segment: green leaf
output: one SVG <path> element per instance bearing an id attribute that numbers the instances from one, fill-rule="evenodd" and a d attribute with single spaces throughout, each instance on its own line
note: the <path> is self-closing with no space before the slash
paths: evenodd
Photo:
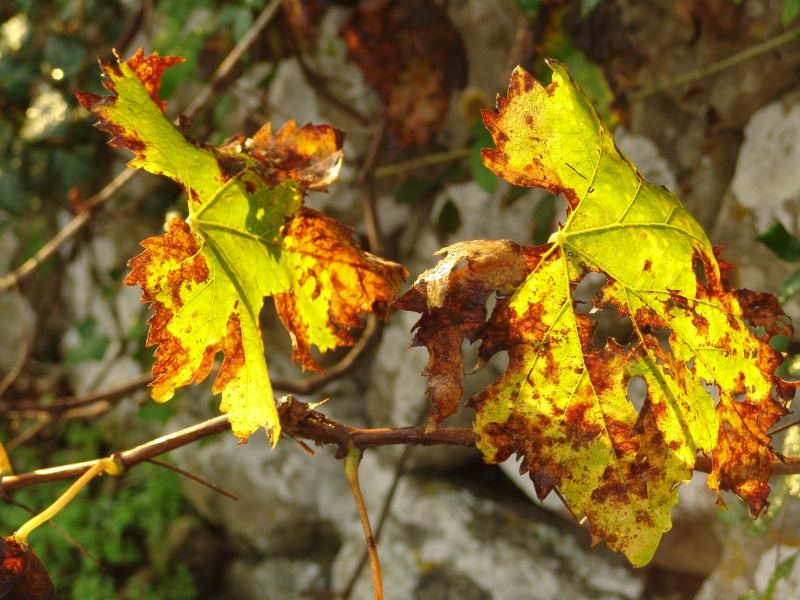
<path id="1" fill-rule="evenodd" d="M 492 140 L 490 135 L 480 121 L 476 121 L 473 125 L 474 140 L 472 144 L 468 158 L 468 162 L 471 174 L 474 180 L 486 191 L 491 194 L 496 191 L 499 181 L 496 175 L 486 168 L 481 158 L 481 153 L 483 149 L 491 146 Z"/>
<path id="2" fill-rule="evenodd" d="M 581 16 L 584 18 L 588 17 L 594 10 L 603 0 L 581 0 Z"/>
<path id="3" fill-rule="evenodd" d="M 458 208 L 452 200 L 447 199 L 441 210 L 437 219 L 437 229 L 444 234 L 450 234 L 455 232 L 460 228 L 462 221 Z"/>
<path id="4" fill-rule="evenodd" d="M 794 22 L 800 15 L 800 0 L 783 0 L 781 15 L 781 21 L 784 26 L 788 26 Z"/>
<path id="5" fill-rule="evenodd" d="M 767 230 L 758 235 L 756 239 L 766 246 L 777 256 L 783 260 L 792 262 L 800 260 L 800 239 L 788 232 L 782 223 L 777 222 Z"/>
<path id="6" fill-rule="evenodd" d="M 795 272 L 782 282 L 779 292 L 778 298 L 781 303 L 785 303 L 800 293 L 800 270 L 795 271 Z"/>
<path id="7" fill-rule="evenodd" d="M 773 600 L 775 592 L 778 582 L 782 579 L 788 579 L 792 572 L 797 559 L 800 555 L 800 551 L 796 551 L 779 563 L 770 577 L 767 588 L 765 592 L 763 600 Z"/>

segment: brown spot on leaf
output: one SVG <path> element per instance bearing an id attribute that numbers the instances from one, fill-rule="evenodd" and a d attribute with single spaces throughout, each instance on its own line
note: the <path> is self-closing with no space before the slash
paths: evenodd
<path id="1" fill-rule="evenodd" d="M 249 154 L 259 162 L 258 171 L 271 187 L 287 179 L 297 181 L 304 189 L 317 190 L 324 190 L 337 178 L 342 160 L 343 132 L 328 125 L 314 125 L 308 124 L 298 128 L 295 121 L 289 119 L 277 133 L 273 135 L 271 123 L 267 123 L 254 135 L 248 149 Z"/>
<path id="2" fill-rule="evenodd" d="M 240 173 L 245 168 L 246 162 L 240 157 L 231 155 L 226 153 L 216 152 L 215 157 L 224 181 L 227 181 Z"/>
<path id="3" fill-rule="evenodd" d="M 231 381 L 236 380 L 239 376 L 240 371 L 244 368 L 246 358 L 242 340 L 241 321 L 238 313 L 234 312 L 228 317 L 226 334 L 223 339 L 222 348 L 224 355 L 224 359 L 221 367 L 213 386 L 213 393 L 219 393 L 227 387 Z"/>
<path id="4" fill-rule="evenodd" d="M 776 335 L 786 336 L 791 339 L 794 333 L 791 321 L 782 309 L 776 297 L 771 294 L 759 293 L 744 289 L 733 291 L 733 294 L 741 308 L 743 317 L 755 327 L 764 327 L 764 342 Z"/>

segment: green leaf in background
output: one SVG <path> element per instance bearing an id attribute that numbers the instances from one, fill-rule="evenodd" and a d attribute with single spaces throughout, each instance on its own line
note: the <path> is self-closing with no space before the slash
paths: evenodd
<path id="1" fill-rule="evenodd" d="M 541 199 L 534 210 L 534 225 L 533 240 L 535 244 L 540 245 L 546 243 L 553 231 L 553 226 L 556 213 L 556 196 L 549 195 Z"/>
<path id="2" fill-rule="evenodd" d="M 599 5 L 602 0 L 581 0 L 581 16 L 585 18 L 589 16 L 594 9 Z"/>
<path id="3" fill-rule="evenodd" d="M 783 0 L 781 18 L 782 23 L 784 26 L 788 26 L 800 16 L 800 0 Z"/>
<path id="4" fill-rule="evenodd" d="M 795 272 L 782 282 L 779 292 L 778 297 L 780 303 L 785 303 L 800 292 L 800 270 L 795 271 Z"/>
<path id="5" fill-rule="evenodd" d="M 418 175 L 411 175 L 401 184 L 397 188 L 394 194 L 395 201 L 401 204 L 413 204 L 422 201 L 431 194 L 438 184 L 435 181 L 429 178 Z"/>
<path id="6" fill-rule="evenodd" d="M 573 78 L 579 85 L 601 117 L 607 127 L 613 127 L 617 120 L 612 108 L 615 97 L 600 66 L 593 62 L 578 48 L 567 34 L 563 20 L 567 11 L 562 11 L 555 19 L 545 32 L 541 45 L 541 54 L 568 64 Z M 545 80 L 550 74 L 544 67 L 540 67 L 534 72 L 538 79 Z M 591 0 L 598 4 L 599 0 Z"/>
<path id="7" fill-rule="evenodd" d="M 792 572 L 800 551 L 796 551 L 788 557 L 781 561 L 775 569 L 769 580 L 768 586 L 764 596 L 764 600 L 773 600 L 777 584 L 782 579 L 788 579 Z"/>
<path id="8" fill-rule="evenodd" d="M 800 240 L 786 230 L 782 223 L 776 222 L 773 226 L 756 237 L 757 240 L 767 246 L 775 255 L 783 260 L 792 262 L 800 260 Z"/>
<path id="9" fill-rule="evenodd" d="M 474 140 L 469 153 L 468 161 L 471 174 L 475 182 L 486 191 L 491 194 L 496 191 L 499 181 L 498 177 L 485 166 L 481 158 L 481 150 L 485 148 L 490 148 L 494 145 L 491 136 L 484 126 L 481 120 L 477 119 L 471 128 L 474 136 Z"/>
<path id="10" fill-rule="evenodd" d="M 447 234 L 453 233 L 459 229 L 462 223 L 462 220 L 458 208 L 449 198 L 445 203 L 438 216 L 437 223 L 437 227 L 440 232 Z"/>
<path id="11" fill-rule="evenodd" d="M 98 360 L 102 359 L 106 352 L 110 343 L 108 336 L 98 332 L 97 323 L 95 319 L 91 317 L 76 325 L 76 329 L 80 337 L 80 342 L 78 345 L 67 352 L 66 363 L 72 368 L 79 363 L 88 360 Z"/>
<path id="12" fill-rule="evenodd" d="M 540 0 L 515 0 L 518 7 L 530 22 L 535 22 L 539 16 Z"/>

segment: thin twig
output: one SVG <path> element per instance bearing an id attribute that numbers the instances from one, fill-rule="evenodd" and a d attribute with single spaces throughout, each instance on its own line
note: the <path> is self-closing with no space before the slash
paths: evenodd
<path id="1" fill-rule="evenodd" d="M 694 82 L 747 61 L 788 43 L 800 38 L 800 27 L 796 27 L 765 41 L 745 49 L 721 60 L 706 66 L 695 69 L 671 79 L 631 93 L 627 96 L 629 103 L 637 102 L 657 93 L 678 86 Z"/>
<path id="2" fill-rule="evenodd" d="M 273 388 L 292 394 L 303 395 L 311 394 L 323 388 L 329 383 L 349 374 L 357 365 L 363 356 L 373 345 L 377 340 L 377 335 L 380 329 L 378 319 L 371 313 L 367 318 L 365 326 L 356 344 L 336 363 L 323 373 L 302 379 L 293 379 L 271 378 Z"/>
<path id="3" fill-rule="evenodd" d="M 112 455 L 122 467 L 127 469 L 169 451 L 229 429 L 229 424 L 226 414 L 182 430 L 157 438 L 139 446 Z M 80 476 L 96 464 L 99 460 L 90 460 L 56 467 L 41 469 L 22 474 L 6 476 L 0 479 L 0 491 L 5 493 L 15 489 L 43 482 L 69 479 Z"/>
<path id="4" fill-rule="evenodd" d="M 88 199 L 83 206 L 84 210 L 76 215 L 52 238 L 30 258 L 9 274 L 0 277 L 0 292 L 6 291 L 28 277 L 43 263 L 50 258 L 68 241 L 84 228 L 98 210 L 140 171 L 132 169 L 126 169 L 120 173 L 99 192 Z M 183 113 L 186 117 L 190 118 L 195 115 L 228 76 L 237 62 L 274 16 L 280 4 L 280 0 L 272 0 L 264 9 L 240 42 L 229 52 L 212 77 Z"/>
<path id="5" fill-rule="evenodd" d="M 395 465 L 392 482 L 384 498 L 375 532 L 375 539 L 376 543 L 380 540 L 382 532 L 390 514 L 390 510 L 398 489 L 401 480 L 405 473 L 414 445 L 405 445 Z M 338 597 L 339 600 L 349 600 L 369 558 L 369 550 L 367 547 L 362 553 L 360 559 L 342 592 Z M 422 408 L 414 424 L 419 425 L 424 421 L 429 409 L 427 397 L 422 404 Z"/>
<path id="6" fill-rule="evenodd" d="M 341 111 L 351 117 L 361 125 L 366 126 L 371 123 L 368 119 L 349 104 L 342 100 L 329 90 L 325 82 L 324 77 L 314 71 L 306 61 L 301 53 L 297 52 L 296 57 L 305 80 L 308 84 L 321 97 Z"/>
<path id="7" fill-rule="evenodd" d="M 112 401 L 126 396 L 148 385 L 152 380 L 152 375 L 148 373 L 143 373 L 131 379 L 113 387 L 76 396 L 68 396 L 57 398 L 50 403 L 44 404 L 37 401 L 20 401 L 8 406 L 3 406 L 1 410 L 11 413 L 24 413 L 28 414 L 46 412 L 44 413 L 60 412 L 94 403 L 103 400 Z"/>
<path id="8" fill-rule="evenodd" d="M 430 154 L 398 163 L 386 165 L 378 167 L 374 170 L 374 177 L 377 179 L 400 175 L 410 171 L 416 170 L 436 165 L 455 161 L 469 156 L 472 147 L 463 147 L 442 152 Z"/>
<path id="9" fill-rule="evenodd" d="M 308 439 L 321 444 L 333 444 L 345 449 L 351 441 L 358 448 L 365 448 L 401 444 L 434 445 L 442 444 L 474 446 L 476 438 L 470 429 L 443 428 L 428 434 L 420 426 L 396 429 L 364 429 L 351 427 L 329 419 L 306 404 L 288 396 L 278 405 L 282 428 L 287 435 Z M 117 452 L 112 455 L 119 465 L 126 469 L 175 449 L 230 429 L 227 415 L 221 415 L 180 431 L 160 437 L 128 450 Z M 0 481 L 0 492 L 4 493 L 17 489 L 49 481 L 63 480 L 80 476 L 99 461 L 91 460 L 82 462 L 41 469 L 26 473 L 4 476 Z"/>
<path id="10" fill-rule="evenodd" d="M 57 531 L 72 545 L 83 555 L 95 563 L 98 567 L 103 568 L 101 561 L 97 558 L 82 545 L 64 528 L 52 520 L 47 522 L 48 526 L 52 527 Z M 17 507 L 32 515 L 37 515 L 40 511 L 21 502 L 5 494 L 0 497 L 0 501 Z"/>
<path id="11" fill-rule="evenodd" d="M 33 336 L 33 324 L 28 322 L 28 326 L 22 341 L 15 364 L 4 377 L 0 381 L 0 398 L 4 393 L 10 387 L 20 374 L 24 368 L 30 356 L 31 346 L 31 339 Z M 18 292 L 15 296 L 15 300 L 18 306 L 21 306 L 22 300 L 21 296 Z"/>
<path id="12" fill-rule="evenodd" d="M 282 429 L 287 435 L 310 440 L 322 445 L 333 444 L 339 446 L 341 459 L 351 445 L 361 449 L 391 445 L 446 445 L 474 447 L 478 437 L 470 428 L 441 428 L 427 433 L 423 427 L 380 428 L 356 428 L 337 422 L 288 395 L 280 401 L 278 409 Z M 115 453 L 111 455 L 117 463 L 126 469 L 175 449 L 230 429 L 227 415 L 221 415 L 190 427 L 158 438 L 131 449 Z M 0 493 L 6 493 L 13 490 L 49 481 L 69 479 L 79 476 L 99 461 L 91 460 L 17 474 L 4 476 L 0 480 Z M 773 461 L 772 470 L 774 475 L 800 474 L 800 456 L 787 456 Z M 711 460 L 707 457 L 699 455 L 695 467 L 695 471 L 710 472 Z"/>
<path id="13" fill-rule="evenodd" d="M 47 414 L 39 415 L 39 419 L 32 425 L 18 434 L 6 444 L 6 449 L 9 453 L 37 435 L 47 426 L 53 421 L 52 415 Z"/>
<path id="14" fill-rule="evenodd" d="M 374 167 L 383 143 L 386 126 L 386 120 L 382 119 L 376 130 L 360 168 L 358 180 L 359 186 L 364 189 L 363 203 L 362 204 L 369 248 L 371 252 L 380 255 L 382 248 L 382 238 L 376 204 L 376 197 L 374 185 Z"/>
<path id="15" fill-rule="evenodd" d="M 272 0 L 269 4 L 264 8 L 247 32 L 228 54 L 215 72 L 211 79 L 191 103 L 184 113 L 190 119 L 200 110 L 225 81 L 243 55 L 271 21 L 281 4 L 281 0 Z"/>
<path id="16" fill-rule="evenodd" d="M 153 458 L 151 458 L 146 461 L 161 467 L 192 480 L 214 491 L 235 501 L 240 500 L 237 496 L 218 485 L 200 476 L 164 461 Z"/>

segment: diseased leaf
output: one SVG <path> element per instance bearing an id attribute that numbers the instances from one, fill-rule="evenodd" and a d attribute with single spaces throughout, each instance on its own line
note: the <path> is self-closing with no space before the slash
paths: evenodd
<path id="1" fill-rule="evenodd" d="M 554 81 L 545 88 L 519 67 L 513 73 L 507 97 L 498 97 L 498 112 L 485 111 L 484 119 L 497 147 L 483 152 L 487 167 L 514 185 L 541 187 L 567 199 L 567 222 L 543 246 L 528 248 L 509 242 L 469 242 L 444 249 L 445 259 L 418 279 L 413 288 L 396 302 L 400 307 L 421 312 L 415 340 L 428 347 L 433 427 L 457 408 L 463 365 L 449 353 L 457 353 L 463 339 L 481 339 L 481 361 L 507 350 L 510 364 L 501 379 L 472 400 L 478 444 L 488 462 L 500 462 L 515 454 L 521 456 L 541 498 L 557 487 L 573 514 L 587 516 L 594 542 L 603 539 L 637 566 L 649 562 L 663 533 L 671 527 L 670 510 L 677 500 L 677 484 L 690 478 L 697 453 L 712 454 L 713 469 L 707 484 L 713 490 L 732 489 L 758 514 L 766 504 L 772 452 L 766 432 L 786 411 L 779 397 L 793 390 L 773 375 L 782 357 L 767 344 L 771 335 L 790 333 L 791 327 L 772 296 L 728 289 L 715 252 L 702 229 L 668 190 L 648 183 L 618 149 L 589 102 L 560 63 L 549 61 Z M 626 326 L 629 334 L 598 335 L 599 312 Z M 486 321 L 484 303 L 494 292 L 498 301 Z M 645 397 L 636 399 L 634 380 L 646 387 Z M 600 289 L 585 291 L 599 281 Z"/>
<path id="2" fill-rule="evenodd" d="M 466 79 L 466 53 L 459 33 L 444 10 L 430 0 L 361 0 L 350 18 L 342 27 L 342 35 L 347 47 L 348 58 L 358 64 L 367 83 L 379 93 L 383 101 L 388 128 L 403 144 L 411 146 L 423 145 L 441 129 L 449 104 L 451 92 L 462 87 Z"/>
<path id="3" fill-rule="evenodd" d="M 0 598 L 7 600 L 54 600 L 56 596 L 53 584 L 46 569 L 37 555 L 27 544 L 20 543 L 12 536 L 0 538 Z"/>
<path id="4" fill-rule="evenodd" d="M 297 127 L 291 120 L 275 135 L 268 123 L 250 139 L 240 136 L 219 148 L 189 139 L 166 119 L 157 96 L 161 73 L 180 59 L 145 54 L 140 50 L 128 61 L 118 60 L 118 66 L 101 64 L 111 96 L 77 93 L 81 104 L 99 119 L 98 127 L 113 134 L 112 144 L 126 147 L 136 155 L 128 165 L 170 177 L 183 188 L 188 199 L 189 219 L 172 219 L 165 234 L 141 242 L 146 251 L 131 260 L 126 284 L 142 286 L 144 300 L 154 308 L 147 345 L 157 345 L 152 396 L 158 401 L 170 400 L 175 388 L 204 380 L 221 350 L 225 356 L 213 389 L 222 395 L 221 411 L 228 412 L 234 434 L 243 440 L 263 425 L 276 443 L 280 429 L 265 359 L 259 316 L 265 296 L 274 295 L 280 316 L 292 337 L 295 358 L 306 368 L 319 369 L 309 352 L 313 344 L 323 351 L 355 343 L 348 329 L 360 326 L 360 315 L 373 311 L 383 317 L 405 274 L 404 268 L 359 250 L 348 228 L 301 206 L 306 189 L 323 189 L 336 178 L 341 162 L 342 133 L 326 125 Z"/>

